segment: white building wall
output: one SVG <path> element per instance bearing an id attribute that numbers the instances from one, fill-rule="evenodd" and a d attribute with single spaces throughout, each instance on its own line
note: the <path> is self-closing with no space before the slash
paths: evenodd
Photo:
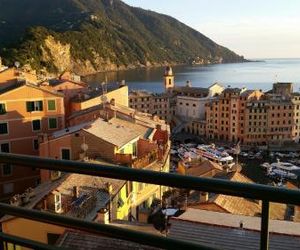
<path id="1" fill-rule="evenodd" d="M 205 106 L 215 95 L 220 94 L 222 93 L 225 88 L 221 85 L 217 83 L 216 83 L 207 88 L 209 89 L 209 93 L 207 97 L 201 98 L 192 97 L 186 96 L 177 96 L 176 115 L 180 117 L 185 120 L 191 120 L 189 119 L 200 120 L 205 120 Z"/>

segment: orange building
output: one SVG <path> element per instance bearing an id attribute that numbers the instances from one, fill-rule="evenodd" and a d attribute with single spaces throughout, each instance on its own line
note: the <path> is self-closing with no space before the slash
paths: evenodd
<path id="1" fill-rule="evenodd" d="M 36 75 L 29 72 L 25 72 L 17 69 L 16 68 L 12 68 L 2 67 L 1 64 L 1 57 L 0 59 L 0 88 L 7 87 L 8 85 L 22 81 L 26 81 L 30 83 L 36 83 L 38 80 Z"/>
<path id="2" fill-rule="evenodd" d="M 42 83 L 42 85 L 49 85 L 49 88 L 61 93 L 64 95 L 64 103 L 65 113 L 66 117 L 67 117 L 72 114 L 71 99 L 77 96 L 88 92 L 88 86 L 86 83 L 80 82 L 76 82 L 72 80 L 64 79 L 54 79 L 56 80 L 52 80 L 49 84 L 48 82 Z"/>
<path id="3" fill-rule="evenodd" d="M 292 92 L 293 88 L 292 83 L 275 83 L 272 90 L 265 93 L 257 90 L 252 90 L 244 91 L 240 89 L 227 89 L 218 97 L 206 105 L 206 133 L 209 138 L 230 141 L 240 141 L 242 144 L 254 146 L 271 145 L 281 145 L 286 142 L 299 142 L 300 130 L 300 94 Z"/>
<path id="4" fill-rule="evenodd" d="M 48 89 L 24 82 L 16 82 L 0 89 L 0 151 L 20 154 L 33 155 L 38 155 L 39 146 L 38 137 L 39 133 L 50 133 L 65 127 L 64 112 L 63 95 L 57 92 L 47 90 Z M 36 185 L 39 179 L 39 172 L 28 168 L 24 168 L 17 166 L 2 164 L 0 176 L 0 197 L 4 198 L 14 193 L 22 193 L 27 187 Z"/>
<path id="5" fill-rule="evenodd" d="M 290 142 L 292 141 L 299 142 L 299 135 L 300 123 L 299 114 L 300 100 L 299 93 L 293 93 L 293 88 L 292 83 L 275 83 L 272 90 L 266 93 L 264 97 L 260 100 L 255 101 L 251 100 L 247 105 L 246 114 L 247 134 L 246 143 L 253 145 L 266 145 L 275 144 L 280 145 L 286 142 Z"/>
<path id="6" fill-rule="evenodd" d="M 263 94 L 260 90 L 250 90 L 235 88 L 227 88 L 221 95 L 214 99 L 206 105 L 206 134 L 210 139 L 214 139 L 230 141 L 234 142 L 239 141 L 244 142 L 245 138 L 245 131 L 246 126 L 245 121 L 245 115 L 246 103 L 250 100 L 259 100 Z"/>

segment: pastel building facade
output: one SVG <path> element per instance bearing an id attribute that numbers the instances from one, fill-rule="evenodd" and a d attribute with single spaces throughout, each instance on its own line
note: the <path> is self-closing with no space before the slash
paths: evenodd
<path id="1" fill-rule="evenodd" d="M 224 90 L 223 86 L 217 83 L 211 85 L 207 90 L 203 90 L 203 92 L 207 93 L 207 95 L 203 97 L 194 97 L 187 95 L 181 95 L 177 96 L 176 109 L 176 116 L 179 116 L 181 119 L 186 120 L 205 120 L 205 106 L 210 100 L 216 96 L 220 95 Z"/>
<path id="2" fill-rule="evenodd" d="M 128 86 L 124 85 L 120 85 L 116 83 L 110 83 L 112 84 L 106 84 L 108 85 L 103 88 L 97 88 L 86 93 L 78 93 L 75 97 L 70 100 L 70 108 L 72 113 L 78 111 L 83 110 L 99 105 L 103 103 L 110 102 L 113 98 L 117 104 L 128 107 L 129 103 L 128 102 Z"/>
<path id="3" fill-rule="evenodd" d="M 261 97 L 263 93 L 257 90 L 250 90 L 234 88 L 227 88 L 221 95 L 206 105 L 206 135 L 209 139 L 213 139 L 230 141 L 234 142 L 241 141 L 243 144 L 245 137 L 244 137 L 246 129 L 245 116 L 246 103 L 251 99 L 257 100 Z"/>
<path id="4" fill-rule="evenodd" d="M 169 132 L 169 127 L 159 120 L 153 120 L 153 118 L 148 116 L 134 116 L 130 113 L 131 109 L 116 105 L 109 104 L 97 112 L 104 116 L 93 120 L 93 115 L 90 120 L 67 128 L 56 132 L 49 136 L 45 135 L 41 138 L 40 149 L 40 156 L 58 159 L 73 160 L 104 161 L 116 165 L 126 166 L 139 169 L 146 169 L 154 171 L 158 171 L 169 172 L 170 163 L 169 154 L 170 147 Z M 125 207 L 119 210 L 116 219 L 128 219 L 128 216 L 133 216 L 141 220 L 145 220 L 149 208 L 153 199 L 159 198 L 166 189 L 159 186 L 134 182 L 130 182 L 131 190 L 131 201 L 126 203 L 130 207 Z M 43 183 L 58 178 L 59 174 L 52 171 L 41 170 L 41 178 Z"/>
<path id="5" fill-rule="evenodd" d="M 246 132 L 246 143 L 252 145 L 281 145 L 287 142 L 299 142 L 299 94 L 291 92 L 293 88 L 291 83 L 276 83 L 271 91 L 266 92 L 260 100 L 252 100 L 247 103 L 246 116 L 246 123 L 247 127 Z"/>
<path id="6" fill-rule="evenodd" d="M 170 122 L 175 111 L 174 109 L 174 112 L 171 108 L 169 99 L 169 95 L 164 93 L 158 94 L 154 94 L 144 91 L 131 91 L 129 95 L 129 106 L 134 109 L 135 109 L 140 112 L 158 116 L 159 118 L 164 120 L 168 122 Z"/>
<path id="7" fill-rule="evenodd" d="M 5 88 L 0 89 L 0 146 L 1 152 L 21 154 L 32 155 L 39 155 L 39 144 L 38 137 L 40 133 L 51 133 L 57 130 L 63 129 L 65 125 L 64 110 L 64 103 L 63 96 L 59 93 L 24 82 L 17 82 L 11 84 Z M 28 168 L 23 168 L 19 166 L 14 166 L 6 164 L 1 164 L 0 191 L 0 197 L 5 198 L 12 194 L 22 192 L 27 188 L 36 185 L 39 181 L 39 172 Z"/>

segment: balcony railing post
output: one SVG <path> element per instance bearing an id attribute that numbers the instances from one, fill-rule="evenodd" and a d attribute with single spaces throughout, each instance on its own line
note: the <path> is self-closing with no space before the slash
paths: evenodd
<path id="1" fill-rule="evenodd" d="M 263 200 L 262 203 L 262 208 L 261 225 L 261 232 L 260 245 L 260 249 L 263 250 L 268 250 L 269 248 L 269 201 Z"/>

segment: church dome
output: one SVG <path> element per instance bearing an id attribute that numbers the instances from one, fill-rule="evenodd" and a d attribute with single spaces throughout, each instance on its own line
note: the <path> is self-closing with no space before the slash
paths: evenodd
<path id="1" fill-rule="evenodd" d="M 168 65 L 165 69 L 165 76 L 172 76 L 173 74 L 172 68 L 169 66 Z"/>

